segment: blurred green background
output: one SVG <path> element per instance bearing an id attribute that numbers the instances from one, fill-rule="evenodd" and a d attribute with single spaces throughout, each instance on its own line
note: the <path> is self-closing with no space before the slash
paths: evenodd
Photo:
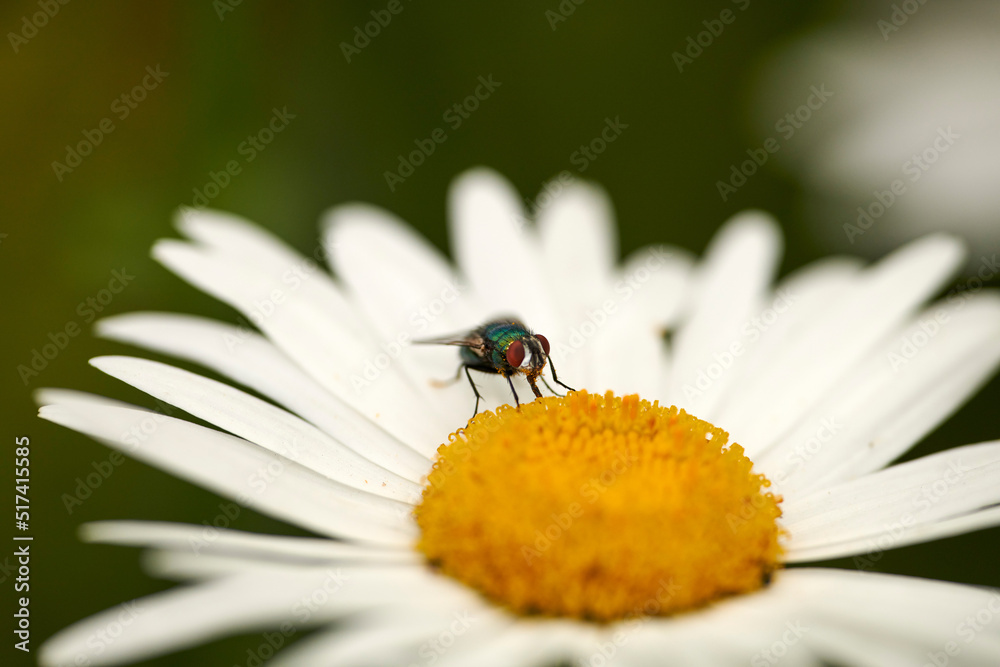
<path id="1" fill-rule="evenodd" d="M 242 169 L 210 204 L 254 219 L 305 252 L 315 245 L 318 215 L 327 207 L 352 200 L 370 201 L 400 215 L 445 249 L 445 193 L 453 176 L 480 163 L 505 173 L 527 198 L 563 169 L 604 185 L 617 208 L 623 252 L 663 240 L 700 252 L 721 222 L 740 209 L 757 206 L 779 216 L 788 244 L 782 274 L 827 252 L 802 221 L 795 185 L 775 170 L 763 169 L 725 203 L 714 185 L 758 143 L 749 130 L 747 105 L 761 59 L 784 41 L 837 17 L 842 7 L 789 1 L 719 3 L 562 2 L 566 20 L 551 24 L 559 2 L 476 3 L 401 1 L 403 10 L 347 62 L 341 45 L 388 3 L 237 3 L 226 0 L 166 3 L 68 2 L 28 39 L 11 39 L 39 9 L 37 2 L 17 0 L 0 8 L 3 158 L 0 254 L 6 312 L 3 419 L 9 448 L 0 478 L 11 488 L 14 436 L 30 435 L 32 444 L 32 648 L 57 630 L 93 612 L 173 585 L 143 575 L 137 550 L 79 544 L 75 529 L 88 520 L 136 518 L 200 523 L 215 516 L 220 498 L 132 460 L 125 462 L 70 514 L 60 499 L 111 452 L 83 436 L 37 419 L 30 391 L 45 386 L 76 388 L 151 406 L 149 399 L 86 365 L 91 356 L 132 351 L 124 346 L 92 338 L 82 303 L 105 287 L 117 268 L 136 277 L 106 308 L 105 314 L 145 310 L 190 312 L 235 321 L 236 313 L 185 284 L 150 259 L 148 249 L 156 238 L 173 235 L 173 213 L 234 159 Z M 1000 586 L 996 558 L 1000 529 L 886 553 L 873 569 Z M 1000 382 L 995 381 L 908 456 L 999 437 Z M 260 635 L 230 639 L 147 663 L 153 665 L 242 664 Z M 407 181 L 390 191 L 382 174 L 439 126 L 449 137 Z M 70 321 L 84 328 L 38 375 L 23 382 L 16 369 Z M 737 18 L 680 73 L 671 55 L 728 7 Z M 441 114 L 474 91 L 481 75 L 502 84 L 457 130 L 447 126 Z M 609 116 L 629 126 L 583 173 L 570 156 L 598 135 Z M 115 128 L 70 172 L 56 175 L 52 165 L 107 117 Z M 276 107 L 295 116 L 250 163 L 239 146 L 267 125 Z M 243 530 L 295 534 L 295 529 L 245 510 L 233 526 Z M 167 73 L 123 119 L 125 95 L 147 77 L 147 67 Z M 0 571 L 3 609 L 13 609 L 12 575 Z M 11 648 L 7 628 L 1 655 L 14 655 L 14 665 L 35 663 Z"/>

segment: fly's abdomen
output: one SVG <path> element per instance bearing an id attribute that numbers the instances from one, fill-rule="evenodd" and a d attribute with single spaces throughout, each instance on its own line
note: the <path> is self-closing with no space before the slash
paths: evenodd
<path id="1" fill-rule="evenodd" d="M 474 365 L 481 364 L 483 360 L 472 348 L 465 347 L 461 347 L 459 351 L 461 360 L 467 364 Z"/>

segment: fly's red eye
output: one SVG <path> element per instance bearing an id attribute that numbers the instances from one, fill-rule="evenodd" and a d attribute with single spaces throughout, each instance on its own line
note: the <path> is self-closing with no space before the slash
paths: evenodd
<path id="1" fill-rule="evenodd" d="M 549 356 L 550 349 L 550 345 L 547 338 L 539 334 L 535 334 L 535 338 L 539 340 L 545 354 Z"/>
<path id="2" fill-rule="evenodd" d="M 524 360 L 525 354 L 523 343 L 520 341 L 515 341 L 509 345 L 506 351 L 506 359 L 511 366 L 518 368 Z"/>

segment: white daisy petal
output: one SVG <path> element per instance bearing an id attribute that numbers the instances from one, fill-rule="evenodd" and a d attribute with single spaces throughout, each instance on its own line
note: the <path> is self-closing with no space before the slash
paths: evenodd
<path id="1" fill-rule="evenodd" d="M 609 291 L 613 280 L 617 250 L 616 228 L 609 199 L 603 190 L 593 185 L 575 182 L 564 186 L 548 205 L 540 210 L 537 222 L 544 271 L 555 301 L 554 306 L 559 309 L 565 322 L 578 322 L 584 318 L 587 310 L 594 305 L 596 297 Z"/>
<path id="2" fill-rule="evenodd" d="M 921 655 L 940 654 L 946 658 L 949 648 L 958 650 L 958 658 L 948 663 L 974 666 L 1000 664 L 1000 632 L 995 621 L 1000 611 L 1000 591 L 909 577 L 828 569 L 797 569 L 784 572 L 781 577 L 796 582 L 806 618 L 805 623 L 849 629 L 854 628 L 863 635 L 879 637 L 885 641 L 897 641 L 916 648 Z M 802 638 L 808 643 L 810 638 L 807 631 Z"/>
<path id="3" fill-rule="evenodd" d="M 435 420 L 433 407 L 389 365 L 382 373 L 365 376 L 366 365 L 383 352 L 369 340 L 361 340 L 345 328 L 342 319 L 324 303 L 313 299 L 307 289 L 293 289 L 279 277 L 264 270 L 246 266 L 243 262 L 175 241 L 162 240 L 154 246 L 154 257 L 176 273 L 204 291 L 240 310 L 298 365 L 333 393 L 394 434 L 429 454 L 444 435 Z M 316 278 L 311 277 L 300 284 L 305 285 Z"/>
<path id="4" fill-rule="evenodd" d="M 217 554 L 197 554 L 186 552 L 157 550 L 143 553 L 141 559 L 143 571 L 151 577 L 171 581 L 189 583 L 228 577 L 237 574 L 256 574 L 262 577 L 269 576 L 281 567 L 275 563 L 256 559 L 246 559 L 233 556 Z"/>
<path id="5" fill-rule="evenodd" d="M 267 275 L 280 282 L 277 289 L 285 295 L 300 291 L 304 299 L 316 305 L 337 319 L 339 328 L 351 333 L 354 337 L 363 340 L 369 333 L 356 308 L 327 274 L 322 271 L 318 260 L 327 254 L 328 249 L 318 244 L 312 257 L 303 256 L 265 229 L 238 216 L 208 209 L 185 208 L 180 211 L 175 221 L 178 230 L 196 242 L 196 247 L 207 250 L 209 254 L 241 267 L 256 275 Z M 261 295 L 256 315 L 266 318 L 271 314 L 265 302 L 274 292 Z M 274 298 L 274 306 L 280 305 L 282 299 Z"/>
<path id="6" fill-rule="evenodd" d="M 669 356 L 663 341 L 663 328 L 645 324 L 642 320 L 622 314 L 608 316 L 588 346 L 587 390 L 599 393 L 611 390 L 620 395 L 636 393 L 653 401 L 659 393 L 663 378 L 663 373 L 669 362 Z M 560 373 L 566 376 L 560 364 Z"/>
<path id="7" fill-rule="evenodd" d="M 896 638 L 880 636 L 863 628 L 855 628 L 847 629 L 831 625 L 810 626 L 808 642 L 810 646 L 827 661 L 839 665 L 850 665 L 854 667 L 912 667 L 925 664 L 926 655 L 920 653 L 917 648 Z"/>
<path id="8" fill-rule="evenodd" d="M 464 597 L 450 595 L 447 587 L 435 585 L 427 573 L 414 568 L 297 568 L 243 573 L 157 594 L 99 613 L 58 633 L 44 645 L 40 660 L 43 665 L 80 664 L 79 660 L 89 659 L 89 664 L 100 665 L 139 660 L 200 643 L 235 632 L 266 630 L 290 620 L 296 628 L 310 627 L 351 613 L 387 607 L 400 596 L 411 599 L 429 595 L 433 587 L 435 597 L 423 603 L 428 607 L 459 603 Z M 120 633 L 113 641 L 100 641 L 110 627 L 116 627 Z"/>
<path id="9" fill-rule="evenodd" d="M 43 391 L 39 398 L 43 404 L 39 411 L 41 417 L 91 436 L 138 459 L 272 516 L 323 534 L 379 543 L 406 544 L 412 542 L 416 528 L 409 515 L 410 506 L 335 483 L 287 459 L 241 439 L 151 411 L 107 405 L 84 394 L 47 404 L 48 397 Z"/>
<path id="10" fill-rule="evenodd" d="M 611 638 L 621 648 L 618 652 L 623 665 L 671 664 L 712 667 L 719 665 L 769 664 L 775 656 L 764 654 L 790 629 L 800 633 L 801 616 L 794 603 L 793 583 L 781 581 L 785 573 L 779 573 L 771 587 L 752 595 L 724 600 L 705 608 L 670 619 L 642 617 L 619 625 L 620 632 Z M 817 664 L 802 644 L 785 642 L 782 658 L 801 665 Z"/>
<path id="11" fill-rule="evenodd" d="M 616 273 L 610 296 L 623 315 L 639 317 L 644 323 L 663 328 L 673 327 L 687 305 L 688 293 L 694 265 L 694 258 L 687 250 L 665 245 L 640 248 L 626 257 Z"/>
<path id="12" fill-rule="evenodd" d="M 98 369 L 182 410 L 289 459 L 332 480 L 368 493 L 413 504 L 419 501 L 421 487 L 378 466 L 334 440 L 315 427 L 293 415 L 264 401 L 222 383 L 161 363 L 143 359 L 119 356 L 93 358 L 90 363 Z"/>
<path id="13" fill-rule="evenodd" d="M 351 292 L 356 296 L 354 300 L 370 319 L 377 331 L 384 335 L 395 333 L 401 323 L 405 323 L 411 313 L 406 313 L 400 322 L 399 313 L 387 312 L 402 304 L 418 307 L 447 290 L 459 292 L 463 289 L 454 270 L 441 252 L 391 213 L 367 204 L 349 204 L 331 209 L 323 217 L 322 228 L 330 254 L 330 265 Z M 449 308 L 433 315 L 451 322 L 452 326 L 468 326 L 467 314 L 452 311 L 467 304 L 449 303 Z"/>
<path id="14" fill-rule="evenodd" d="M 662 633 L 650 632 L 624 646 L 615 664 L 624 667 L 650 667 L 661 665 L 676 665 L 686 667 L 709 667 L 775 664 L 776 655 L 765 653 L 777 643 L 781 647 L 781 637 L 786 628 L 779 626 L 773 629 L 751 628 L 739 628 L 731 626 L 716 626 L 715 632 L 702 631 L 684 636 L 671 632 Z M 822 663 L 805 644 L 797 644 L 781 648 L 781 662 L 798 667 L 824 667 Z"/>
<path id="15" fill-rule="evenodd" d="M 342 291 L 312 258 L 303 257 L 257 226 L 236 217 L 218 214 L 204 215 L 197 211 L 187 210 L 177 225 L 183 232 L 210 248 L 217 259 L 231 262 L 245 270 L 257 281 L 269 280 L 268 286 L 258 291 L 260 298 L 251 301 L 243 300 L 251 308 L 245 314 L 258 324 L 260 319 L 269 320 L 273 314 L 280 315 L 290 300 L 311 311 L 310 322 L 326 319 L 328 326 L 323 326 L 320 335 L 331 346 L 336 346 L 355 362 L 355 375 L 368 383 L 356 381 L 355 394 L 361 386 L 367 392 L 392 391 L 391 387 L 381 387 L 397 382 L 398 368 L 382 369 L 379 357 L 382 350 L 371 342 L 372 334 L 362 316 L 359 302 L 347 298 Z M 337 248 L 325 243 L 314 254 L 317 259 L 337 252 Z M 378 371 L 376 379 L 371 379 L 372 369 Z M 347 335 L 339 337 L 335 334 L 342 331 Z"/>
<path id="16" fill-rule="evenodd" d="M 322 224 L 332 260 L 331 265 L 382 337 L 391 338 L 401 332 L 426 336 L 432 325 L 434 331 L 458 330 L 475 325 L 489 313 L 468 310 L 473 305 L 467 300 L 456 299 L 466 289 L 443 254 L 396 217 L 379 208 L 362 204 L 351 204 L 334 208 L 326 213 Z M 443 307 L 432 312 L 425 312 L 436 299 L 442 301 Z"/>
<path id="17" fill-rule="evenodd" d="M 595 635 L 604 634 L 600 631 L 583 623 L 560 620 L 532 620 L 503 618 L 491 619 L 486 620 L 493 623 L 492 627 L 455 645 L 454 649 L 445 652 L 437 663 L 441 667 L 462 667 L 466 665 L 474 665 L 484 667 L 506 667 L 510 665 L 521 667 L 544 667 L 561 662 L 575 662 L 584 658 L 587 653 L 585 647 Z"/>
<path id="18" fill-rule="evenodd" d="M 738 369 L 730 368 L 717 377 L 708 376 L 710 366 L 718 363 L 718 356 L 732 355 L 733 345 L 742 344 L 742 328 L 760 309 L 780 259 L 782 242 L 778 227 L 770 217 L 758 212 L 747 212 L 734 217 L 713 238 L 695 278 L 697 299 L 689 318 L 676 334 L 674 341 L 674 365 L 671 375 L 671 387 L 666 398 L 689 412 L 711 421 L 713 411 L 728 387 L 738 377 Z M 709 377 L 708 386 L 698 380 L 702 375 Z M 738 356 L 731 362 L 735 367 L 744 357 Z"/>
<path id="19" fill-rule="evenodd" d="M 377 208 L 363 205 L 350 205 L 336 208 L 327 214 L 324 223 L 327 241 L 336 273 L 346 285 L 353 300 L 373 324 L 381 345 L 394 365 L 410 378 L 413 385 L 424 390 L 445 415 L 445 425 L 451 427 L 463 423 L 468 417 L 467 401 L 460 400 L 469 394 L 468 387 L 456 385 L 446 388 L 431 388 L 430 381 L 450 372 L 459 363 L 455 348 L 440 346 L 412 347 L 413 341 L 470 330 L 491 315 L 483 311 L 442 255 L 396 218 Z"/>
<path id="20" fill-rule="evenodd" d="M 54 666 L 82 664 L 103 665 L 135 661 L 199 644 L 223 635 L 232 630 L 248 627 L 267 628 L 273 614 L 275 593 L 286 593 L 288 582 L 278 578 L 267 578 L 251 574 L 221 579 L 189 588 L 178 588 L 161 594 L 130 602 L 94 615 L 59 632 L 43 645 L 39 658 L 40 664 Z M 107 639 L 109 628 L 114 628 L 116 637 L 113 641 Z"/>
<path id="21" fill-rule="evenodd" d="M 790 563 L 807 563 L 860 554 L 862 565 L 866 559 L 866 554 L 874 552 L 942 539 L 1000 525 L 1000 507 L 993 507 L 965 515 L 958 516 L 928 524 L 920 524 L 904 529 L 900 524 L 885 526 L 883 531 L 874 539 L 869 535 L 849 540 L 821 545 L 810 548 L 797 548 L 787 554 L 786 561 Z"/>
<path id="22" fill-rule="evenodd" d="M 828 394 L 829 390 L 870 353 L 874 347 L 899 328 L 907 318 L 949 278 L 961 263 L 964 252 L 959 242 L 951 237 L 939 235 L 925 238 L 907 245 L 862 273 L 852 289 L 847 290 L 812 320 L 810 327 L 799 332 L 755 383 L 741 392 L 741 413 L 754 416 L 745 422 L 740 414 L 741 435 L 747 442 L 748 455 L 754 456 L 787 432 L 806 411 Z"/>
<path id="23" fill-rule="evenodd" d="M 867 537 L 873 540 L 886 534 L 888 525 L 892 527 L 892 538 L 897 532 L 904 535 L 909 527 L 931 524 L 969 514 L 1000 503 L 1000 488 L 996 484 L 1000 469 L 1000 441 L 952 449 L 895 466 L 785 503 L 783 507 L 783 524 L 790 534 L 787 547 L 790 555 L 799 550 Z"/>
<path id="24" fill-rule="evenodd" d="M 599 393 L 610 389 L 623 394 L 637 393 L 651 400 L 664 399 L 670 364 L 670 354 L 663 337 L 679 318 L 686 301 L 686 290 L 691 271 L 691 261 L 686 252 L 665 246 L 644 248 L 630 255 L 617 273 L 615 281 L 603 294 L 592 297 L 593 304 L 571 328 L 565 345 L 557 345 L 554 354 L 561 365 L 569 368 L 565 375 L 582 387 Z"/>
<path id="25" fill-rule="evenodd" d="M 101 521 L 84 524 L 80 529 L 80 538 L 87 542 L 162 549 L 176 551 L 189 550 L 199 555 L 226 554 L 249 560 L 270 561 L 305 564 L 317 561 L 342 562 L 414 562 L 420 558 L 412 549 L 341 542 L 323 538 L 296 537 L 261 534 L 189 524 L 143 521 Z"/>
<path id="26" fill-rule="evenodd" d="M 283 270 L 291 266 L 314 261 L 303 256 L 285 244 L 282 240 L 260 226 L 234 214 L 211 209 L 182 208 L 175 219 L 175 225 L 181 233 L 205 247 L 250 264 L 264 265 L 273 270 Z M 335 288 L 329 297 L 339 303 L 344 312 L 349 312 L 352 307 Z"/>
<path id="27" fill-rule="evenodd" d="M 449 215 L 453 253 L 459 267 L 475 292 L 491 310 L 491 315 L 516 315 L 538 331 L 560 331 L 559 321 L 545 277 L 539 245 L 533 228 L 528 225 L 519 197 L 506 180 L 491 170 L 479 168 L 467 172 L 456 180 L 449 194 Z"/>
<path id="28" fill-rule="evenodd" d="M 282 651 L 268 663 L 268 667 L 312 667 L 318 665 L 335 665 L 339 667 L 379 667 L 410 664 L 423 643 L 433 639 L 445 623 L 437 614 L 429 614 L 425 611 L 414 611 L 409 613 L 396 612 L 362 616 L 332 630 L 317 632 L 297 642 L 290 648 Z M 431 651 L 427 655 L 437 655 Z"/>
<path id="29" fill-rule="evenodd" d="M 736 441 L 751 449 L 759 449 L 743 435 L 749 430 L 744 424 L 756 418 L 756 411 L 747 406 L 761 401 L 756 395 L 760 379 L 768 375 L 773 365 L 783 357 L 785 349 L 801 335 L 812 328 L 814 320 L 825 313 L 829 305 L 853 286 L 861 269 L 861 262 L 852 258 L 835 257 L 817 261 L 795 271 L 778 283 L 766 309 L 741 332 L 741 340 L 752 343 L 759 341 L 748 353 L 742 375 L 731 388 L 721 403 L 716 422 L 725 425 Z"/>
<path id="30" fill-rule="evenodd" d="M 876 470 L 891 462 L 961 405 L 991 374 L 1000 360 L 1000 299 L 984 292 L 959 303 L 932 307 L 904 330 L 881 346 L 858 371 L 801 421 L 799 425 L 772 448 L 756 459 L 760 469 L 773 478 L 786 498 Z"/>
<path id="31" fill-rule="evenodd" d="M 96 323 L 99 335 L 150 349 L 197 363 L 220 373 L 272 399 L 312 422 L 343 444 L 375 463 L 415 482 L 420 481 L 430 466 L 429 459 L 385 431 L 328 391 L 293 363 L 264 337 L 245 329 L 198 317 L 167 313 L 133 313 L 107 318 Z"/>
<path id="32" fill-rule="evenodd" d="M 389 568 L 422 568 L 426 563 L 414 552 L 382 549 L 372 551 L 373 556 L 357 556 L 330 560 L 318 559 L 296 562 L 279 559 L 268 559 L 242 554 L 233 555 L 217 552 L 210 553 L 206 550 L 153 550 L 144 552 L 141 559 L 144 571 L 154 578 L 184 582 L 208 580 L 243 573 L 256 573 L 265 577 L 276 572 L 280 574 L 291 568 L 302 567 L 363 567 L 382 566 Z"/>

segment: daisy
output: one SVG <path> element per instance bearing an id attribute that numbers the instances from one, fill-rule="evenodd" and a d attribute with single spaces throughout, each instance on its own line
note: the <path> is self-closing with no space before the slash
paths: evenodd
<path id="1" fill-rule="evenodd" d="M 859 4 L 846 20 L 820 28 L 782 48 L 769 63 L 756 97 L 756 123 L 762 136 L 773 136 L 782 146 L 774 156 L 805 189 L 810 217 L 826 238 L 865 253 L 876 253 L 941 228 L 942 222 L 968 241 L 977 254 L 1000 251 L 1000 190 L 996 189 L 1000 128 L 992 111 L 1000 102 L 1000 84 L 995 74 L 1000 64 L 1000 8 L 994 3 L 967 0 L 945 3 L 910 1 L 887 5 Z M 822 83 L 832 96 L 814 110 L 806 106 L 811 87 Z"/>
<path id="2" fill-rule="evenodd" d="M 601 190 L 575 182 L 540 204 L 535 223 L 527 223 L 517 193 L 497 175 L 481 168 L 460 176 L 449 197 L 454 265 L 392 215 L 367 205 L 347 205 L 328 212 L 315 257 L 302 256 L 243 219 L 207 211 L 184 211 L 178 225 L 188 240 L 160 240 L 152 254 L 172 271 L 239 310 L 257 329 L 177 314 L 139 313 L 105 319 L 100 334 L 190 362 L 231 380 L 232 385 L 159 362 L 124 356 L 99 357 L 91 364 L 216 429 L 85 393 L 43 389 L 40 414 L 254 509 L 316 533 L 314 538 L 271 536 L 168 523 L 109 521 L 83 526 L 85 540 L 148 548 L 151 573 L 190 584 L 94 615 L 50 638 L 40 658 L 45 665 L 108 664 L 140 660 L 233 633 L 262 632 L 245 660 L 294 665 L 774 665 L 998 664 L 1000 656 L 1000 591 L 865 571 L 883 550 L 1000 524 L 1000 442 L 975 444 L 889 466 L 974 393 L 1000 363 L 1000 300 L 985 291 L 926 305 L 964 260 L 960 244 L 944 234 L 918 240 L 871 266 L 841 257 L 806 266 L 773 285 L 782 246 L 777 225 L 761 212 L 743 213 L 724 225 L 699 263 L 677 248 L 646 248 L 617 265 L 611 208 Z M 468 423 L 474 395 L 467 385 L 435 386 L 458 365 L 454 348 L 409 345 L 415 339 L 462 331 L 511 312 L 551 340 L 551 359 L 567 383 L 590 390 L 538 399 L 514 410 L 503 378 L 476 378 L 487 408 Z M 858 571 L 783 566 L 855 555 Z M 280 652 L 291 632 L 316 631 Z M 336 278 L 317 266 L 328 256 Z"/>

